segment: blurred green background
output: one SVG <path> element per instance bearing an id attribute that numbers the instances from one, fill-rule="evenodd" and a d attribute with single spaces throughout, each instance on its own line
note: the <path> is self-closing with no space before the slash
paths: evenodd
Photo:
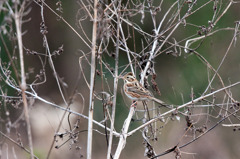
<path id="1" fill-rule="evenodd" d="M 182 49 L 181 56 L 173 56 L 164 52 L 154 59 L 157 77 L 156 81 L 161 92 L 161 96 L 154 92 L 154 96 L 170 104 L 179 105 L 186 102 L 191 101 L 191 89 L 193 89 L 194 97 L 199 97 L 205 90 L 209 82 L 208 74 L 212 78 L 213 72 L 208 70 L 205 63 L 192 53 L 186 54 Z M 50 10 L 44 7 L 45 21 L 48 32 L 47 36 L 49 45 L 51 52 L 63 45 L 64 51 L 60 56 L 53 57 L 53 61 L 57 72 L 59 76 L 67 85 L 64 90 L 65 98 L 69 99 L 77 84 L 77 92 L 81 93 L 86 101 L 83 106 L 83 101 L 80 95 L 75 95 L 71 109 L 78 112 L 83 112 L 87 116 L 88 108 L 88 104 L 89 90 L 81 74 L 79 64 L 79 57 L 83 56 L 82 51 L 89 54 L 90 50 L 76 34 L 65 24 L 54 15 Z M 207 158 L 211 159 L 220 158 L 239 158 L 239 131 L 234 132 L 231 128 L 222 127 L 219 125 L 218 127 L 197 141 L 182 150 L 182 158 Z M 31 109 L 31 120 L 33 127 L 33 137 L 35 151 L 41 158 L 45 158 L 59 121 L 63 112 L 41 102 L 37 101 Z M 216 32 L 217 33 L 191 45 L 190 48 L 199 47 L 195 50 L 202 56 L 216 69 L 226 53 L 230 44 L 234 34 L 233 30 Z M 186 18 L 186 26 L 180 25 L 174 33 L 169 39 L 171 42 L 184 40 L 179 45 L 184 45 L 188 37 L 195 34 L 196 38 L 201 26 L 208 27 L 213 15 L 213 7 L 214 1 L 201 8 L 195 13 Z M 39 29 L 41 21 L 40 7 L 34 3 L 31 3 L 32 11 L 27 15 L 26 19 L 31 18 L 31 20 L 23 25 L 22 31 L 27 31 L 23 37 L 24 47 L 44 54 L 43 39 Z M 162 152 L 176 145 L 185 133 L 186 123 L 184 117 L 180 116 L 180 121 L 176 120 L 170 120 L 165 126 L 162 122 L 163 127 L 159 132 L 157 141 L 153 143 L 157 154 Z M 240 60 L 238 35 L 233 45 L 230 49 L 219 71 L 219 72 L 226 86 L 239 80 L 239 61 Z M 51 69 L 47 60 L 43 58 L 46 62 L 46 70 L 47 82 L 35 88 L 39 96 L 50 101 L 60 105 L 64 105 Z M 84 16 L 85 13 L 80 5 L 80 1 L 62 1 L 63 12 L 62 17 L 83 36 L 83 32 L 77 23 L 80 18 Z M 82 154 L 86 159 L 86 146 L 87 132 L 82 132 L 79 136 L 77 145 L 82 148 L 77 150 L 73 147 L 70 148 L 68 143 L 58 149 L 53 149 L 53 154 L 51 158 L 80 158 Z M 144 150 L 141 133 L 140 131 L 127 139 L 127 144 L 120 158 L 144 158 Z M 116 121 L 115 128 L 120 132 L 123 123 L 128 113 L 131 101 L 125 98 L 122 92 L 123 81 L 119 80 L 119 91 L 117 100 Z M 239 19 L 239 4 L 234 4 L 218 22 L 214 27 L 213 30 L 230 27 L 235 28 L 236 23 Z M 107 146 L 105 136 L 94 132 L 94 139 L 93 158 L 106 158 L 106 154 Z M 27 82 L 32 83 L 37 73 L 39 73 L 42 67 L 38 57 L 33 55 L 25 55 L 25 68 L 26 72 L 34 68 L 34 73 L 30 73 Z M 147 33 L 152 33 L 154 28 L 150 14 L 146 12 L 143 25 L 140 21 L 142 19 L 140 14 L 131 18 L 132 21 L 137 24 Z M 130 50 L 136 49 L 137 53 L 141 52 L 143 37 L 135 32 L 135 40 L 131 39 L 127 42 Z M 156 17 L 156 24 L 158 25 L 164 14 L 175 1 L 169 0 L 162 3 L 161 11 Z M 113 90 L 113 76 L 103 67 L 106 80 L 104 84 L 105 91 Z M 101 101 L 96 100 L 94 118 L 99 121 L 104 119 Z M 128 63 L 126 52 L 120 51 L 119 58 L 119 71 L 121 72 Z M 89 39 L 91 39 L 92 23 L 88 18 L 81 23 Z M 218 5 L 218 17 L 223 11 L 230 1 L 215 1 Z M 90 76 L 90 68 L 87 61 L 83 58 L 82 65 L 88 81 Z M 109 56 L 105 53 L 102 58 L 110 67 L 114 67 L 114 58 Z M 11 120 L 13 121 L 20 115 L 19 111 L 9 106 Z M 23 142 L 27 145 L 27 141 L 24 137 L 25 131 L 25 126 L 22 121 L 18 130 L 22 135 Z M 234 98 L 239 100 L 239 85 L 231 89 Z M 6 56 L 3 44 L 1 41 L 1 62 L 9 60 Z M 10 39 L 0 31 L 9 49 L 14 46 Z M 87 130 L 87 121 L 80 118 L 80 130 Z M 99 75 L 96 78 L 96 91 L 101 91 L 101 79 Z M 215 90 L 219 89 L 222 86 L 216 77 L 212 85 Z M 56 1 L 45 1 L 52 9 L 56 9 Z M 6 13 L 1 11 L 0 17 L 1 25 L 5 22 Z M 132 129 L 142 124 L 140 120 L 132 122 L 131 129 Z M 198 8 L 207 2 L 205 1 L 198 1 L 194 7 L 194 9 Z M 61 129 L 62 132 L 70 128 L 66 120 Z M 183 15 L 188 8 L 188 4 L 184 4 L 180 15 Z M 77 117 L 71 114 L 70 120 L 73 125 L 76 121 Z M 208 116 L 212 122 L 208 125 L 209 127 L 219 120 Z M 181 144 L 191 139 L 192 134 L 181 140 Z M 116 50 L 111 43 L 108 51 L 111 53 Z M 135 119 L 141 118 L 144 114 L 138 111 Z M 9 89 L 2 80 L 0 86 L 4 89 Z M 174 158 L 174 153 L 161 157 L 164 158 Z M 22 153 L 20 148 L 15 147 L 17 152 L 23 156 L 27 154 Z M 118 139 L 114 138 L 114 148 L 117 147 Z M 14 95 L 17 93 L 10 89 L 7 93 Z M 1 124 L 2 131 L 5 132 L 5 124 Z M 95 125 L 95 128 L 103 132 L 105 131 Z M 127 26 L 124 26 L 124 31 L 129 32 Z M 166 29 L 168 23 L 164 23 L 163 29 Z M 13 132 L 13 138 L 17 138 L 14 130 Z M 217 98 L 218 103 L 222 101 L 222 98 Z M 62 143 L 64 140 L 59 139 L 58 144 Z M 3 146 L 3 152 L 8 150 Z M 156 5 L 161 2 L 153 1 Z M 130 71 L 129 67 L 125 72 Z M 14 146 L 8 143 L 9 147 Z M 163 36 L 168 36 L 168 32 Z M 3 108 L 1 114 L 4 114 Z M 167 48 L 166 44 L 163 49 Z M 14 52 L 14 48 L 10 52 Z"/>

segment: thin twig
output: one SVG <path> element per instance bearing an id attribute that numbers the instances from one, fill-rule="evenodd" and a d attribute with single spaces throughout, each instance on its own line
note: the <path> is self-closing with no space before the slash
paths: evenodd
<path id="1" fill-rule="evenodd" d="M 27 149 L 24 147 L 22 147 L 24 146 L 18 143 L 8 136 L 6 135 L 1 131 L 0 130 L 0 134 L 16 145 L 23 149 L 24 151 L 30 154 L 32 153 Z M 33 157 L 36 159 L 38 159 L 38 157 L 34 155 Z"/>
<path id="2" fill-rule="evenodd" d="M 120 19 L 121 15 L 119 9 L 120 11 L 121 4 L 121 0 L 117 3 L 120 4 L 116 7 L 113 5 L 115 9 L 118 14 L 117 15 L 117 19 L 118 23 L 117 24 L 117 34 L 116 43 L 115 60 L 115 70 L 114 85 L 114 89 L 113 94 L 114 92 L 113 103 L 112 109 L 111 122 L 111 130 L 109 136 L 109 142 L 107 154 L 107 159 L 110 159 L 111 155 L 112 146 L 113 138 L 113 133 L 115 121 L 115 116 L 117 100 L 117 94 L 118 80 L 118 76 L 119 54 L 119 43 L 120 35 L 119 35 L 121 23 L 120 25 Z"/>
<path id="3" fill-rule="evenodd" d="M 154 118 L 142 125 L 128 133 L 128 137 L 129 136 L 133 134 L 137 131 L 154 122 L 160 118 L 175 111 L 185 107 L 192 104 L 197 102 L 203 99 L 213 95 L 217 93 L 225 90 L 232 87 L 240 84 L 240 81 L 235 83 L 225 87 L 217 90 L 213 92 L 200 97 L 186 103 L 182 105 L 177 107 L 177 108 L 172 109 L 164 113 L 159 116 Z"/>
<path id="4" fill-rule="evenodd" d="M 135 110 L 134 106 L 131 106 L 130 109 L 128 116 L 123 125 L 122 132 L 120 136 L 120 137 L 117 149 L 116 150 L 114 157 L 114 159 L 119 159 L 121 153 L 126 144 L 126 140 L 129 135 L 128 136 L 128 132 L 127 134 L 131 121 L 133 114 L 134 116 Z"/>
<path id="5" fill-rule="evenodd" d="M 50 105 L 61 110 L 66 111 L 73 114 L 77 115 L 83 118 L 88 120 L 90 118 L 80 113 L 67 109 L 56 104 L 46 100 L 40 97 L 36 94 L 34 94 L 28 91 L 25 91 L 26 94 L 30 95 L 36 99 L 38 99 L 38 100 Z M 21 92 L 21 89 L 18 88 L 12 85 L 6 80 L 5 79 L 5 83 L 9 85 L 7 86 L 9 86 L 19 92 Z M 106 127 L 97 121 L 93 120 L 93 124 L 94 123 L 99 126 L 103 128 L 104 128 Z M 120 134 L 115 131 L 113 132 L 115 136 L 120 136 Z M 109 130 L 111 129 L 107 128 L 108 131 L 111 131 Z M 0 64 L 1 66 L 1 62 L 0 60 Z"/>
<path id="6" fill-rule="evenodd" d="M 21 85 L 20 85 L 23 101 L 25 118 L 27 126 L 27 130 L 29 146 L 30 149 L 31 159 L 35 158 L 34 157 L 32 140 L 31 126 L 29 116 L 29 110 L 26 96 L 25 92 L 26 88 L 26 79 L 24 66 L 24 62 L 23 47 L 21 26 L 22 24 L 22 16 L 24 9 L 25 5 L 25 1 L 23 1 L 23 3 L 21 5 L 20 11 L 15 10 L 14 17 L 15 22 L 16 26 L 17 37 L 20 60 L 21 76 Z M 16 8 L 18 8 L 17 5 Z"/>
<path id="7" fill-rule="evenodd" d="M 93 22 L 92 39 L 92 52 L 91 65 L 91 69 L 90 86 L 90 90 L 89 105 L 88 128 L 88 132 L 87 149 L 87 159 L 91 159 L 92 157 L 92 148 L 93 130 L 93 121 L 94 103 L 94 89 L 95 79 L 95 75 L 96 69 L 95 71 L 96 65 L 96 49 L 97 31 L 97 7 L 98 1 L 96 0 L 94 0 L 94 17 Z"/>

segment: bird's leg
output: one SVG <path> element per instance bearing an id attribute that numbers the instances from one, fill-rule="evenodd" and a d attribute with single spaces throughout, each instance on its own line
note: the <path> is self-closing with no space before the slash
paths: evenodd
<path id="1" fill-rule="evenodd" d="M 133 101 L 133 102 L 131 106 L 131 107 L 135 107 L 135 109 L 137 105 L 137 101 Z"/>

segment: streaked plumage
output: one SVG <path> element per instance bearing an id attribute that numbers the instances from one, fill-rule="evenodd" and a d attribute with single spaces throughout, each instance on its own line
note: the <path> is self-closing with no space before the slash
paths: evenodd
<path id="1" fill-rule="evenodd" d="M 163 104 L 164 102 L 158 99 L 154 98 L 152 94 L 147 89 L 142 86 L 139 82 L 133 75 L 130 71 L 129 73 L 128 73 L 122 77 L 124 80 L 124 84 L 123 88 L 126 95 L 131 99 L 136 101 L 151 100 L 152 100 L 160 104 Z"/>

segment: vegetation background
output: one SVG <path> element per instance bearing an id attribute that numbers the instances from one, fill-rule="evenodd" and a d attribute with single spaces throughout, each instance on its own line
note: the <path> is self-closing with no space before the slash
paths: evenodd
<path id="1" fill-rule="evenodd" d="M 117 74 L 134 71 L 139 80 L 144 71 L 146 62 L 151 61 L 151 65 L 146 76 L 148 80 L 144 83 L 153 93 L 155 97 L 164 101 L 169 107 L 156 107 L 150 102 L 146 103 L 151 113 L 147 118 L 144 104 L 138 103 L 135 114 L 129 128 L 129 132 L 136 129 L 144 123 L 158 116 L 154 111 L 167 112 L 192 101 L 192 103 L 180 109 L 165 115 L 163 120 L 157 120 L 156 124 L 149 125 L 146 132 L 148 140 L 144 139 L 145 129 L 140 129 L 127 138 L 125 147 L 121 152 L 120 158 L 151 158 L 168 150 L 173 147 L 177 148 L 200 136 L 197 140 L 182 148 L 159 157 L 164 159 L 173 158 L 240 158 L 239 125 L 239 100 L 240 63 L 239 26 L 240 10 L 239 1 L 225 0 L 154 0 L 131 0 L 113 1 L 107 0 L 97 1 L 97 29 L 94 30 L 94 1 L 34 0 L 2 0 L 0 4 L 0 47 L 1 69 L 0 146 L 0 158 L 29 158 L 32 151 L 37 158 L 88 158 L 89 121 L 78 114 L 89 117 L 89 100 L 91 92 L 92 62 L 93 50 L 96 51 L 95 85 L 93 86 L 95 94 L 93 119 L 99 123 L 111 127 L 112 108 L 116 108 L 114 131 L 120 133 L 131 108 L 131 102 L 124 94 L 122 89 L 123 81 L 119 79 L 116 90 L 115 83 L 116 79 L 114 75 L 117 67 Z M 113 136 L 113 142 L 109 144 L 106 140 L 106 133 L 110 135 L 107 130 L 94 123 L 92 141 L 92 158 L 109 158 L 109 146 L 113 157 L 119 143 L 119 136 Z M 155 58 L 148 59 L 156 38 L 158 42 L 157 47 L 161 49 L 153 52 Z M 21 75 L 22 69 L 20 54 L 22 45 L 25 74 Z M 166 16 L 158 36 L 155 31 Z M 230 87 L 209 96 L 203 96 L 226 87 Z M 187 41 L 195 38 L 199 38 L 191 44 L 187 45 Z M 23 76 L 26 76 L 26 90 L 23 86 Z M 18 36 L 18 15 L 20 19 L 20 33 Z M 95 45 L 93 39 L 94 31 L 96 32 Z M 130 50 L 131 62 L 126 50 Z M 110 102 L 110 106 L 106 107 L 105 101 Z M 145 153 L 154 150 L 149 156 Z M 153 89 L 156 85 L 160 92 Z M 155 82 L 151 78 L 157 75 Z M 104 99 L 108 94 L 111 99 Z M 18 42 L 21 35 L 22 43 Z M 150 145 L 147 149 L 146 140 Z M 204 99 L 194 101 L 200 97 Z M 24 98 L 26 102 L 24 107 Z"/>

